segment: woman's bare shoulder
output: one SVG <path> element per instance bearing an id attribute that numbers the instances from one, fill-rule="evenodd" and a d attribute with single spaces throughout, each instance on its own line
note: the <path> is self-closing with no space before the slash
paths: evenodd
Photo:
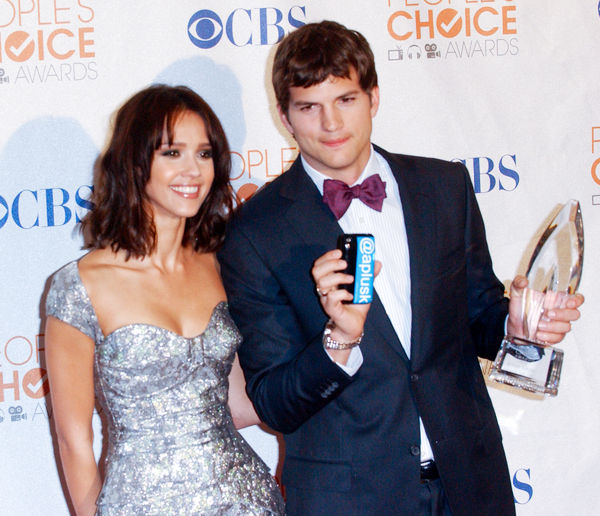
<path id="1" fill-rule="evenodd" d="M 131 258 L 128 260 L 124 251 L 113 252 L 109 247 L 102 249 L 95 249 L 89 252 L 79 260 L 79 270 L 84 275 L 93 275 L 109 273 L 116 273 L 125 270 L 134 270 L 139 268 L 138 260 Z"/>
<path id="2" fill-rule="evenodd" d="M 140 270 L 139 261 L 131 258 L 127 261 L 125 252 L 114 252 L 109 248 L 92 250 L 79 260 L 79 271 L 81 279 L 93 299 L 100 293 L 105 293 L 113 290 L 120 291 L 119 285 L 134 279 Z"/>

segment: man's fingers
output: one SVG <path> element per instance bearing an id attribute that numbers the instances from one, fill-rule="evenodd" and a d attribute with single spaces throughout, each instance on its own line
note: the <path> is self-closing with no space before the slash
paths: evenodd
<path id="1" fill-rule="evenodd" d="M 352 294 L 344 289 L 340 289 L 334 288 L 327 293 L 326 298 L 321 300 L 326 306 L 333 307 L 337 303 L 342 303 L 342 301 L 352 301 Z"/>
<path id="2" fill-rule="evenodd" d="M 582 305 L 585 299 L 583 295 L 581 294 L 575 294 L 568 299 L 566 304 L 567 308 L 575 309 Z"/>
<path id="3" fill-rule="evenodd" d="M 510 287 L 511 293 L 511 298 L 515 296 L 522 296 L 523 290 L 528 285 L 528 281 L 526 277 L 521 275 L 517 275 L 513 280 Z"/>
<path id="4" fill-rule="evenodd" d="M 335 249 L 325 253 L 315 260 L 313 267 L 318 267 L 328 262 L 337 260 L 341 259 L 342 254 L 340 250 Z"/>
<path id="5" fill-rule="evenodd" d="M 374 269 L 374 277 L 377 277 L 382 268 L 382 264 L 380 261 L 376 260 L 375 262 Z"/>
<path id="6" fill-rule="evenodd" d="M 321 296 L 327 295 L 333 291 L 338 290 L 341 284 L 347 284 L 352 283 L 353 277 L 349 275 L 341 273 L 330 273 L 326 275 L 319 278 L 315 278 L 315 283 L 317 291 Z"/>
<path id="7" fill-rule="evenodd" d="M 546 333 L 564 334 L 571 330 L 571 325 L 569 320 L 541 320 L 538 325 L 538 329 Z"/>

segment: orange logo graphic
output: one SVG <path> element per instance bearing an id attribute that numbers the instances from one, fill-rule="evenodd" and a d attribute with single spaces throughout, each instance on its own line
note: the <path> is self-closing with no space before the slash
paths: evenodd
<path id="1" fill-rule="evenodd" d="M 458 12 L 453 9 L 445 9 L 439 13 L 436 24 L 439 32 L 442 36 L 449 38 L 455 37 L 459 34 L 462 27 L 462 20 Z"/>
<path id="2" fill-rule="evenodd" d="M 517 33 L 516 24 L 516 5 L 504 5 L 498 8 L 490 6 L 477 7 L 466 7 L 460 10 L 453 8 L 445 8 L 438 12 L 432 9 L 400 10 L 393 12 L 389 17 L 387 27 L 389 35 L 396 40 L 403 41 L 413 38 L 418 39 L 432 39 L 440 36 L 449 39 L 460 37 L 482 36 L 487 37 L 495 34 L 506 35 L 513 35 Z"/>
<path id="3" fill-rule="evenodd" d="M 23 391 L 31 398 L 42 398 L 49 392 L 48 379 L 46 371 L 40 368 L 35 368 L 24 374 L 22 381 Z"/>
<path id="4" fill-rule="evenodd" d="M 258 188 L 258 186 L 252 183 L 248 183 L 243 185 L 237 190 L 236 195 L 236 201 L 240 204 L 248 200 L 255 193 Z"/>
<path id="5" fill-rule="evenodd" d="M 16 4 L 13 0 L 6 0 L 12 9 L 3 8 L 0 0 L 0 63 L 9 61 L 23 63 L 31 59 L 43 61 L 50 57 L 60 60 L 66 60 L 72 57 L 87 59 L 95 57 L 93 33 L 95 28 L 90 25 L 96 15 L 90 6 L 83 4 L 83 0 L 78 0 L 76 9 L 59 6 L 55 0 L 53 6 L 43 5 L 41 1 L 30 1 L 27 5 L 20 1 Z"/>
<path id="6" fill-rule="evenodd" d="M 7 57 L 16 62 L 22 62 L 28 60 L 33 55 L 35 46 L 34 40 L 30 36 L 29 34 L 23 31 L 16 31 L 7 37 L 5 45 L 5 50 Z"/>
<path id="7" fill-rule="evenodd" d="M 44 351 L 45 347 L 43 335 L 36 335 L 34 342 L 23 336 L 15 336 L 9 339 L 0 350 L 0 366 L 9 364 L 14 367 L 19 368 L 11 371 L 4 367 L 0 367 L 0 403 L 11 400 L 19 401 L 23 394 L 30 398 L 37 399 L 42 398 L 48 394 L 49 388 L 46 370 L 40 367 L 40 358 Z M 22 366 L 27 368 L 24 372 Z"/>
<path id="8" fill-rule="evenodd" d="M 593 162 L 591 169 L 591 173 L 593 181 L 599 185 L 600 185 L 600 157 Z M 596 153 L 595 152 L 595 144 L 600 142 L 600 126 L 592 127 L 592 154 Z"/>

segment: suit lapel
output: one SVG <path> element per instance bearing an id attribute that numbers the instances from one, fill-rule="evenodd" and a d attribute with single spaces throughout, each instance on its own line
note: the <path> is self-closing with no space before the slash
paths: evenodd
<path id="1" fill-rule="evenodd" d="M 305 172 L 301 164 L 300 158 L 297 158 L 291 168 L 282 175 L 281 195 L 289 200 L 288 207 L 285 216 L 292 226 L 297 232 L 297 236 L 308 246 L 316 245 L 324 246 L 326 250 L 333 249 L 336 244 L 337 235 L 342 234 L 342 231 L 334 216 L 322 199 L 317 187 Z"/>
<path id="2" fill-rule="evenodd" d="M 429 205 L 429 194 L 423 188 L 422 180 L 416 180 L 419 173 L 414 166 L 403 160 L 401 156 L 393 155 L 376 146 L 376 151 L 383 155 L 388 162 L 398 185 L 406 229 L 409 250 L 412 318 L 411 327 L 411 362 L 418 363 L 419 357 L 423 352 L 423 324 L 427 322 L 423 318 L 424 295 L 427 289 L 427 279 L 431 273 L 430 252 L 428 248 L 428 242 L 435 241 L 435 219 L 434 212 Z"/>
<path id="3" fill-rule="evenodd" d="M 323 247 L 323 252 L 335 248 L 337 236 L 344 233 L 331 211 L 323 201 L 317 187 L 303 169 L 299 157 L 289 170 L 284 173 L 280 193 L 290 201 L 285 217 L 296 230 L 299 238 L 308 246 L 318 246 Z M 376 292 L 365 324 L 365 333 L 373 332 L 390 345 L 408 362 L 408 358 Z"/>

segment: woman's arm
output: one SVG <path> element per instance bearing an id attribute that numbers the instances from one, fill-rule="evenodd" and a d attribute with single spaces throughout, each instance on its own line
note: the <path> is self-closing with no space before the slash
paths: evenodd
<path id="1" fill-rule="evenodd" d="M 240 366 L 238 356 L 236 354 L 229 378 L 229 394 L 228 403 L 233 419 L 235 427 L 239 429 L 260 423 L 260 420 L 251 402 L 246 393 L 245 386 L 246 386 L 244 376 Z"/>
<path id="2" fill-rule="evenodd" d="M 94 395 L 93 371 L 94 344 L 91 339 L 73 327 L 53 317 L 48 317 L 45 332 L 45 349 L 55 427 L 62 465 L 72 503 L 78 516 L 94 515 L 96 510 L 96 502 L 101 486 L 101 482 L 98 467 L 94 457 L 92 421 L 95 400 Z"/>

